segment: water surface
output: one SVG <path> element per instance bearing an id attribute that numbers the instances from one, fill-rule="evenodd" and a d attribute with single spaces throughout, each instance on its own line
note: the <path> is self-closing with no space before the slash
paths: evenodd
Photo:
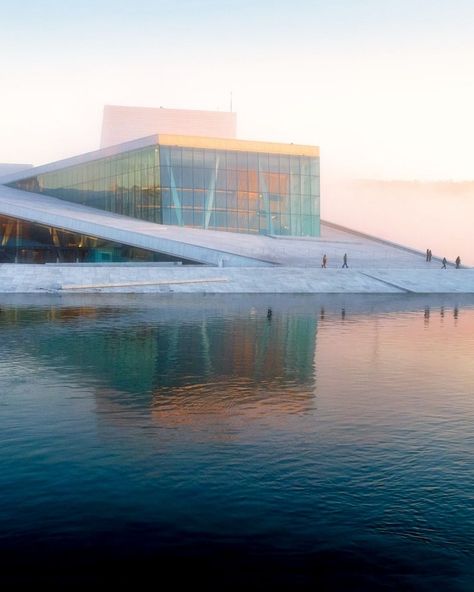
<path id="1" fill-rule="evenodd" d="M 344 589 L 472 590 L 474 545 L 474 301 L 468 298 L 293 296 L 185 296 L 173 295 L 24 299 L 12 297 L 0 306 L 0 547 L 2 568 L 0 579 L 6 582 L 136 582 L 152 574 L 172 575 L 176 584 L 189 577 L 221 588 L 234 583 Z"/>

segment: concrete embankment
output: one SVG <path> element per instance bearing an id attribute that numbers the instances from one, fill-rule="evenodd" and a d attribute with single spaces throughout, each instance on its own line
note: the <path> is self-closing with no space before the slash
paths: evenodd
<path id="1" fill-rule="evenodd" d="M 118 293 L 176 292 L 181 293 L 309 293 L 365 293 L 369 294 L 388 293 L 415 293 L 424 294 L 474 293 L 474 269 L 369 269 L 331 269 L 291 267 L 245 268 L 232 267 L 224 268 L 197 266 L 173 266 L 104 264 L 96 265 L 80 264 L 34 265 L 1 264 L 0 269 L 0 293 L 93 293 L 97 292 Z"/>

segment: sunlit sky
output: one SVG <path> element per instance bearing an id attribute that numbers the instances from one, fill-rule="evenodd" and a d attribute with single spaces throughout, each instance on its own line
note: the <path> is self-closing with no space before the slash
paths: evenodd
<path id="1" fill-rule="evenodd" d="M 61 0 L 24 0 L 14 3 L 0 2 L 2 29 L 0 40 L 0 162 L 43 163 L 98 148 L 103 104 L 199 109 L 229 110 L 232 91 L 233 108 L 238 114 L 238 137 L 320 145 L 324 170 L 353 176 L 398 179 L 473 179 L 474 97 L 474 0 L 239 0 L 83 0 L 74 3 Z"/>

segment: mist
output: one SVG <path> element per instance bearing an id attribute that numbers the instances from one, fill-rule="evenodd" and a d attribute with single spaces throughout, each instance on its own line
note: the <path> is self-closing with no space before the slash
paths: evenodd
<path id="1" fill-rule="evenodd" d="M 472 223 L 474 216 L 474 181 L 457 182 L 453 181 L 408 181 L 340 178 L 323 176 L 321 191 L 321 218 L 406 246 L 425 251 L 430 247 L 435 257 L 445 257 L 453 262 L 459 254 L 462 264 L 474 265 L 474 245 Z"/>

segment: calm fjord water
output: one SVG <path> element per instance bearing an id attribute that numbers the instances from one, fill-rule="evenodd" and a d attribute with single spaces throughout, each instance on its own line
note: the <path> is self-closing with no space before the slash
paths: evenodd
<path id="1" fill-rule="evenodd" d="M 223 588 L 233 583 L 308 587 L 318 583 L 323 589 L 474 590 L 474 300 L 397 297 L 125 296 L 36 301 L 12 299 L 0 307 L 0 582 L 136 581 L 150 575 L 172 575 L 176 584 L 188 577 Z"/>

